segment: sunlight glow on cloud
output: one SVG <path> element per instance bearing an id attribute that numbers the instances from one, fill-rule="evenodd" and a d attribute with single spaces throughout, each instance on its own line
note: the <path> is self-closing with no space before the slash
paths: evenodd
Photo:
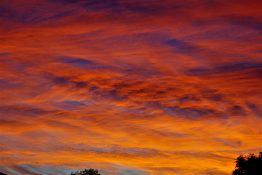
<path id="1" fill-rule="evenodd" d="M 113 175 L 169 175 L 173 174 L 188 175 L 228 175 L 233 169 L 234 158 L 241 153 L 261 152 L 262 134 L 262 90 L 261 27 L 261 2 L 255 0 L 225 1 L 166 0 L 162 1 L 118 1 L 44 0 L 12 1 L 2 0 L 0 4 L 0 118 L 0 171 L 11 174 L 68 174 L 73 170 L 83 168 L 98 168 L 102 174 Z"/>

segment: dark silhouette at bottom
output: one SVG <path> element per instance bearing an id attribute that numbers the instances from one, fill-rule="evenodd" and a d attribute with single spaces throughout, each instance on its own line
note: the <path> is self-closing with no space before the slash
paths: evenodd
<path id="1" fill-rule="evenodd" d="M 102 174 L 98 173 L 98 170 L 92 169 L 87 169 L 89 170 L 86 169 L 82 171 L 76 171 L 74 174 L 72 171 L 71 175 L 100 175 Z"/>
<path id="2" fill-rule="evenodd" d="M 249 156 L 244 156 L 242 155 L 238 156 L 235 160 L 236 166 L 235 164 L 235 169 L 232 173 L 232 175 L 262 175 L 262 153 L 261 151 L 258 155 L 252 154 L 247 155 Z M 86 169 L 82 171 L 80 171 L 72 172 L 71 175 L 102 175 L 95 169 Z M 1 173 L 0 171 L 0 175 L 6 175 L 8 174 Z"/>
<path id="3" fill-rule="evenodd" d="M 239 155 L 241 156 L 237 157 L 235 162 L 236 162 L 235 170 L 233 171 L 232 175 L 262 175 L 262 152 L 260 152 L 260 154 L 256 156 L 257 155 L 251 154 L 250 154 L 247 156 Z"/>

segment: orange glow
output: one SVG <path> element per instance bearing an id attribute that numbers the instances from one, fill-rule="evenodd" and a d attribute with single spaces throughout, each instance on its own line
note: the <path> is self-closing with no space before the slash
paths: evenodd
<path id="1" fill-rule="evenodd" d="M 261 23 L 261 2 L 253 0 L 245 1 L 196 1 L 192 0 L 136 1 L 98 1 L 64 0 L 44 1 L 30 0 L 25 1 L 17 0 L 11 1 L 3 0 L 0 4 L 0 159 L 0 171 L 10 174 L 47 174 L 51 172 L 69 175 L 71 171 L 84 168 L 96 168 L 106 175 L 203 175 L 207 174 L 218 175 L 230 174 L 234 167 L 234 158 L 243 153 L 255 153 L 262 150 L 262 94 Z"/>

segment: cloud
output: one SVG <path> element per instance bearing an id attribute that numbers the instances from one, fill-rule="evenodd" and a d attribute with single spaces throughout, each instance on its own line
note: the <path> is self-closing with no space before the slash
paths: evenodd
<path id="1" fill-rule="evenodd" d="M 228 63 L 216 66 L 212 69 L 206 68 L 195 68 L 188 70 L 188 74 L 190 75 L 194 75 L 198 76 L 204 75 L 202 76 L 208 75 L 221 74 L 232 73 L 240 71 L 252 71 L 259 72 L 262 66 L 262 64 L 259 62 L 255 63 L 249 62 L 241 62 L 237 63 L 236 62 L 232 63 Z"/>
<path id="2" fill-rule="evenodd" d="M 188 42 L 180 41 L 176 39 L 172 39 L 167 41 L 166 40 L 166 44 L 173 47 L 174 48 L 174 52 L 183 53 L 185 54 L 188 53 L 192 54 L 191 53 L 195 54 L 195 52 L 200 52 L 200 48 L 196 46 L 195 45 Z"/>
<path id="3" fill-rule="evenodd" d="M 77 57 L 67 56 L 56 56 L 58 57 L 54 57 L 59 60 L 58 61 L 58 63 L 60 59 L 62 63 L 71 64 L 69 65 L 76 66 L 77 68 L 90 69 L 98 69 L 96 70 L 103 69 L 108 69 L 108 67 L 101 64 L 96 63 L 93 61 L 86 59 Z"/>
<path id="4" fill-rule="evenodd" d="M 7 81 L 9 80 L 3 80 L 5 79 L 1 80 L 0 78 L 0 89 L 5 90 L 3 89 L 8 89 L 12 88 L 10 89 L 15 88 L 20 86 L 22 85 L 13 82 Z"/>
<path id="5" fill-rule="evenodd" d="M 262 26 L 261 20 L 260 22 L 259 19 L 255 17 L 251 16 L 239 16 L 235 15 L 237 16 L 231 15 L 233 16 L 225 16 L 221 17 L 223 21 L 224 20 L 229 21 L 231 23 L 235 25 L 237 25 L 243 27 L 251 28 L 257 30 L 261 30 Z"/>
<path id="6" fill-rule="evenodd" d="M 78 101 L 64 101 L 57 103 L 56 106 L 63 109 L 70 110 L 78 109 L 79 108 L 85 106 L 85 104 Z"/>
<path id="7" fill-rule="evenodd" d="M 4 105 L 0 106 L 0 112 L 1 116 L 8 116 L 12 115 L 25 116 L 40 116 L 54 112 L 55 111 L 52 111 L 35 107 L 28 106 L 22 105 L 11 105 L 3 106 Z"/>
<path id="8" fill-rule="evenodd" d="M 0 170 L 9 174 L 16 174 L 14 175 L 21 174 L 30 174 L 34 175 L 47 174 L 53 175 L 57 174 L 61 174 L 66 175 L 64 174 L 69 174 L 73 171 L 71 170 L 63 168 L 65 167 L 61 167 L 47 166 L 39 166 L 27 164 L 22 164 L 24 165 L 13 166 L 7 167 L 9 168 L 4 167 L 0 167 Z"/>
<path id="9" fill-rule="evenodd" d="M 169 108 L 165 110 L 172 115 L 177 115 L 189 118 L 196 118 L 200 117 L 207 116 L 213 113 L 213 111 L 209 109 L 200 109 L 186 108 L 170 107 Z"/>
<path id="10" fill-rule="evenodd" d="M 261 94 L 261 55 L 259 42 L 260 32 L 260 8 L 256 1 L 192 1 L 182 0 L 146 1 L 86 1 L 70 0 L 44 1 L 30 0 L 24 1 L 0 1 L 1 43 L 0 48 L 0 134 L 1 171 L 11 174 L 70 174 L 71 170 L 78 170 L 86 168 L 98 168 L 102 174 L 116 175 L 131 174 L 187 174 L 214 174 L 219 175 L 231 173 L 234 158 L 240 153 L 258 152 L 262 148 L 257 144 L 262 142 L 261 137 Z"/>
<path id="11" fill-rule="evenodd" d="M 259 107 L 255 104 L 253 103 L 247 102 L 247 105 L 250 110 L 258 116 L 261 116 L 262 112 Z"/>

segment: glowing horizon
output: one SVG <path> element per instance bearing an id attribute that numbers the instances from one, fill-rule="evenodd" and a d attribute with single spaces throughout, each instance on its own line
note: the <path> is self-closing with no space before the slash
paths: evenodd
<path id="1" fill-rule="evenodd" d="M 0 172 L 11 174 L 70 174 L 71 171 L 86 168 L 96 168 L 104 175 L 229 175 L 234 167 L 234 160 L 239 154 L 256 153 L 262 150 L 262 101 L 261 14 L 262 4 L 255 0 L 228 1 L 224 0 L 204 1 L 186 0 L 125 0 L 121 1 L 111 0 L 100 1 L 64 0 L 14 0 L 10 1 L 2 0 L 0 4 L 0 166 Z"/>

